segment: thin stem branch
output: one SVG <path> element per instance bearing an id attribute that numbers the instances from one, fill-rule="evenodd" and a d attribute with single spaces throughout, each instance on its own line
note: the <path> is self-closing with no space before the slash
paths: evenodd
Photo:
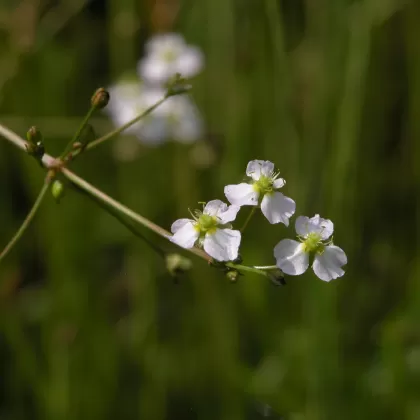
<path id="1" fill-rule="evenodd" d="M 254 215 L 257 208 L 257 206 L 253 206 L 248 216 L 240 230 L 241 233 L 243 233 L 253 216 Z"/>
<path id="2" fill-rule="evenodd" d="M 268 278 L 270 278 L 269 274 L 266 271 L 258 269 L 255 267 L 251 267 L 243 265 L 227 262 L 226 265 L 228 267 L 241 271 L 248 272 L 264 276 Z"/>
<path id="3" fill-rule="evenodd" d="M 279 268 L 275 265 L 270 265 L 272 266 L 254 266 L 252 267 L 259 270 L 268 271 L 275 270 Z"/>
<path id="4" fill-rule="evenodd" d="M 83 190 L 102 202 L 110 206 L 120 213 L 124 215 L 166 239 L 170 239 L 172 235 L 166 230 L 140 215 L 135 212 L 121 203 L 115 200 L 78 176 L 66 168 L 62 168 L 63 175 L 73 183 Z M 192 248 L 187 250 L 210 262 L 212 258 L 202 250 L 197 248 Z"/>
<path id="5" fill-rule="evenodd" d="M 74 136 L 66 146 L 63 152 L 60 157 L 61 159 L 67 155 L 67 153 L 71 151 L 73 144 L 78 140 L 82 133 L 84 128 L 85 128 L 93 114 L 96 109 L 96 107 L 95 106 L 91 106 L 88 112 L 83 120 Z"/>
<path id="6" fill-rule="evenodd" d="M 118 218 L 121 222 L 121 214 L 136 222 L 169 241 L 172 235 L 167 231 L 146 218 L 138 214 L 121 203 L 115 200 L 86 181 L 65 167 L 61 167 L 61 172 L 66 178 L 90 196 L 95 200 L 112 209 L 113 214 L 119 213 Z M 27 143 L 18 135 L 0 124 L 0 135 L 21 149 L 25 151 Z M 243 265 L 235 264 L 228 261 L 225 265 L 230 268 L 245 272 L 258 274 L 270 279 L 270 273 L 266 271 L 268 268 L 263 269 L 258 267 L 250 267 Z M 194 247 L 190 249 L 186 249 L 186 251 L 192 253 L 210 263 L 212 262 L 212 258 L 205 252 L 198 248 Z M 53 165 L 56 159 L 46 153 L 41 161 L 47 168 Z M 158 103 L 153 107 L 156 107 L 160 104 Z M 45 190 L 48 188 L 44 185 Z M 159 102 L 164 102 L 164 99 Z M 250 219 L 252 212 L 248 219 Z"/>
<path id="7" fill-rule="evenodd" d="M 0 255 L 0 261 L 6 257 L 6 256 L 22 236 L 26 230 L 29 226 L 41 204 L 44 198 L 49 186 L 49 182 L 45 181 L 45 182 L 33 206 L 20 227 L 6 247 L 4 249 Z"/>
<path id="8" fill-rule="evenodd" d="M 140 114 L 136 117 L 120 127 L 101 137 L 91 142 L 86 146 L 85 150 L 90 150 L 111 139 L 117 136 L 122 132 L 136 123 L 148 115 L 152 112 L 164 102 L 169 98 L 166 94 L 164 97 L 163 97 L 153 105 Z"/>

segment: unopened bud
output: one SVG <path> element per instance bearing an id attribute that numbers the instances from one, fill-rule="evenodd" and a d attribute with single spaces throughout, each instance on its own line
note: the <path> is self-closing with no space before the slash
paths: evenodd
<path id="1" fill-rule="evenodd" d="M 102 109 L 107 106 L 108 103 L 110 99 L 110 95 L 108 91 L 104 88 L 100 88 L 96 90 L 91 99 L 91 106 L 97 109 Z"/>
<path id="2" fill-rule="evenodd" d="M 26 149 L 29 154 L 39 160 L 42 165 L 41 160 L 45 152 L 45 148 L 43 142 L 43 137 L 40 131 L 33 125 L 27 132 L 26 136 L 28 141 L 26 145 Z"/>
<path id="3" fill-rule="evenodd" d="M 166 257 L 166 265 L 167 269 L 171 275 L 176 276 L 176 275 L 184 273 L 188 271 L 192 268 L 192 264 L 191 260 L 178 254 L 168 254 Z"/>
<path id="4" fill-rule="evenodd" d="M 65 190 L 64 184 L 59 180 L 54 180 L 51 187 L 51 192 L 55 200 L 56 200 L 58 204 L 63 196 L 64 196 Z"/>
<path id="5" fill-rule="evenodd" d="M 269 273 L 269 277 L 272 283 L 277 286 L 282 286 L 286 285 L 286 283 L 285 278 L 283 273 L 279 268 L 278 270 L 270 271 Z"/>
<path id="6" fill-rule="evenodd" d="M 240 275 L 238 271 L 236 270 L 231 270 L 226 273 L 226 276 L 230 282 L 234 283 L 237 282 L 239 275 Z"/>
<path id="7" fill-rule="evenodd" d="M 43 142 L 43 138 L 41 132 L 34 126 L 32 126 L 27 132 L 26 136 L 29 143 L 33 145 L 35 145 L 40 142 L 42 143 Z"/>

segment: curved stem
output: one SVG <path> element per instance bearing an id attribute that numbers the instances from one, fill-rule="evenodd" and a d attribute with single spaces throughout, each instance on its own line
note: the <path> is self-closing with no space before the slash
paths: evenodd
<path id="1" fill-rule="evenodd" d="M 0 261 L 10 252 L 13 247 L 22 236 L 26 230 L 29 226 L 41 204 L 44 197 L 48 189 L 49 183 L 46 180 L 33 206 L 20 227 L 16 233 L 11 240 L 4 249 L 0 255 Z"/>
<path id="2" fill-rule="evenodd" d="M 253 206 L 248 216 L 240 230 L 241 233 L 243 233 L 253 216 L 254 215 L 257 208 L 256 206 Z"/>

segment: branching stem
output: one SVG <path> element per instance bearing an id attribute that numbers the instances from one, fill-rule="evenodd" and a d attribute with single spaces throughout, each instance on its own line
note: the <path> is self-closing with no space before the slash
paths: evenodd
<path id="1" fill-rule="evenodd" d="M 121 214 L 154 232 L 165 239 L 170 240 L 171 234 L 161 227 L 117 201 L 92 185 L 65 167 L 61 167 L 61 172 L 66 178 L 97 201 L 112 209 L 113 214 L 119 214 L 119 221 Z M 10 142 L 24 151 L 26 150 L 26 142 L 18 135 L 0 124 L 0 135 Z M 250 267 L 243 265 L 235 264 L 227 261 L 226 266 L 241 272 L 248 272 L 261 275 L 269 279 L 270 277 L 267 267 Z M 48 187 L 46 182 L 34 206 L 24 223 L 25 227 L 24 231 L 36 212 Z M 210 263 L 212 262 L 212 258 L 205 252 L 201 249 L 194 247 L 185 251 L 192 253 Z M 123 129 L 119 129 L 89 144 L 91 148 L 116 135 L 128 127 L 126 123 Z M 42 161 L 47 168 L 52 167 L 58 160 L 47 154 L 44 154 Z M 145 112 L 149 113 L 163 102 L 167 98 L 164 98 Z M 22 231 L 15 241 L 16 242 L 23 232 Z M 248 216 L 248 222 L 253 213 Z M 142 116 L 146 115 L 143 112 Z"/>

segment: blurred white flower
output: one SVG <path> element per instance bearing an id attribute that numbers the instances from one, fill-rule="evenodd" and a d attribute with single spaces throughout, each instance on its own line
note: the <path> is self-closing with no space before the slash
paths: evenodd
<path id="1" fill-rule="evenodd" d="M 321 218 L 318 214 L 311 218 L 301 216 L 296 219 L 295 228 L 300 242 L 294 240 L 286 239 L 279 242 L 274 249 L 274 255 L 276 259 L 276 264 L 285 274 L 294 275 L 299 275 L 305 272 L 309 265 L 309 254 L 313 253 L 315 255 L 312 267 L 315 273 L 321 280 L 328 281 L 341 277 L 344 273 L 341 267 L 347 264 L 347 257 L 343 250 L 337 246 L 333 245 L 332 241 L 327 242 L 333 232 L 333 223 L 329 220 Z"/>
<path id="2" fill-rule="evenodd" d="M 152 112 L 137 123 L 128 128 L 125 132 L 135 136 L 143 143 L 150 145 L 158 145 L 167 140 L 172 139 L 184 143 L 191 143 L 200 138 L 203 130 L 203 123 L 199 112 L 196 106 L 187 95 L 177 95 L 167 99 Z M 136 82 L 122 82 L 109 88 L 111 99 L 107 111 L 116 126 L 120 126 L 132 120 L 165 96 L 165 92 L 163 89 L 147 87 Z"/>
<path id="3" fill-rule="evenodd" d="M 178 73 L 183 77 L 188 79 L 199 73 L 203 67 L 204 59 L 202 52 L 197 48 L 186 44 L 183 38 L 177 34 L 170 33 L 166 34 L 156 35 L 149 40 L 146 45 L 146 53 L 144 58 L 139 61 L 138 68 L 138 72 L 140 77 L 144 82 L 156 85 L 162 85 L 168 81 L 171 77 Z"/>
<path id="4" fill-rule="evenodd" d="M 274 171 L 274 164 L 269 161 L 257 160 L 249 161 L 246 171 L 247 176 L 251 178 L 251 183 L 243 183 L 235 185 L 229 185 L 225 187 L 224 191 L 227 198 L 231 204 L 235 204 L 241 206 L 247 205 L 256 206 L 260 205 L 262 212 L 271 224 L 284 223 L 287 227 L 289 224 L 289 218 L 294 214 L 296 205 L 294 201 L 290 198 L 285 196 L 281 193 L 276 191 L 285 185 L 285 180 L 279 177 L 279 173 Z"/>
<path id="5" fill-rule="evenodd" d="M 219 261 L 230 261 L 238 258 L 238 252 L 241 239 L 241 233 L 237 230 L 232 230 L 229 223 L 235 219 L 240 207 L 234 205 L 228 206 L 220 200 L 212 200 L 205 205 L 203 212 L 197 210 L 191 219 L 180 219 L 174 222 L 171 227 L 172 236 L 171 241 L 184 248 L 191 248 L 198 242 L 210 256 Z"/>

